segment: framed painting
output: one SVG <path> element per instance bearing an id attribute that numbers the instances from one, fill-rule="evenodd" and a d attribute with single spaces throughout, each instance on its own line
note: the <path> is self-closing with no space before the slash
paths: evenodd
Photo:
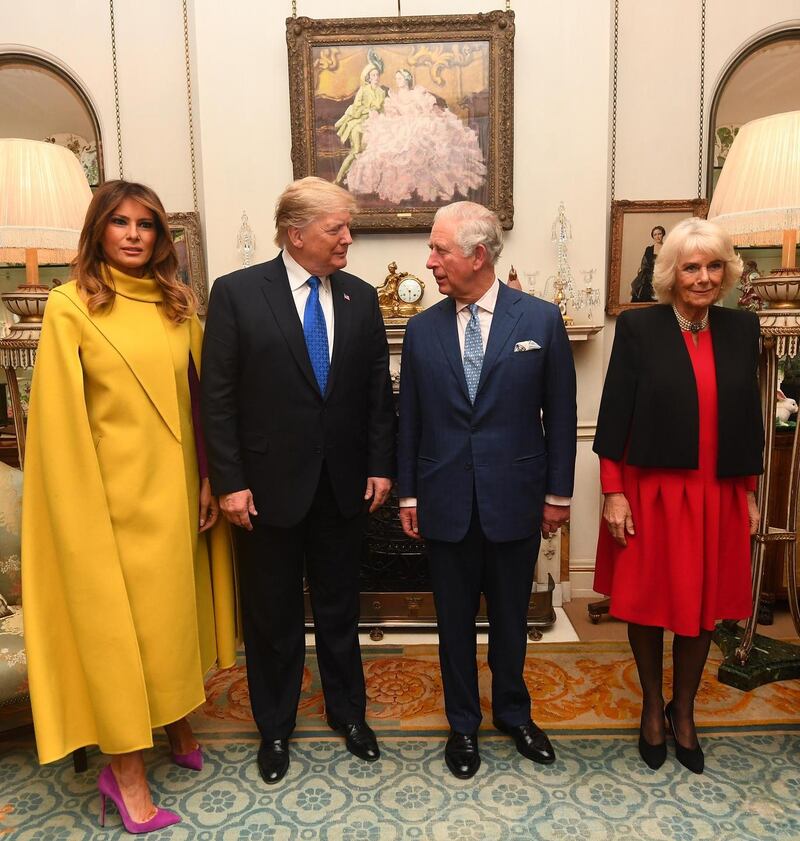
<path id="1" fill-rule="evenodd" d="M 705 217 L 708 209 L 707 199 L 690 199 L 692 200 L 613 201 L 611 211 L 611 241 L 606 310 L 609 315 L 617 315 L 623 310 L 651 304 L 656 302 L 652 287 L 653 266 L 662 241 L 676 224 L 684 219 L 694 216 Z"/>
<path id="2" fill-rule="evenodd" d="M 287 19 L 287 28 L 293 168 L 295 178 L 315 175 L 338 184 L 353 194 L 360 206 L 352 228 L 365 231 L 429 230 L 436 210 L 447 203 L 465 199 L 478 202 L 496 211 L 504 228 L 513 227 L 513 78 L 514 12 L 496 11 L 487 14 L 314 20 L 303 17 Z"/>
<path id="3" fill-rule="evenodd" d="M 167 213 L 171 235 L 176 248 L 179 263 L 178 276 L 183 282 L 192 287 L 196 294 L 199 302 L 198 314 L 202 317 L 206 315 L 208 299 L 208 283 L 204 261 L 203 246 L 200 229 L 199 213 L 191 212 Z"/>

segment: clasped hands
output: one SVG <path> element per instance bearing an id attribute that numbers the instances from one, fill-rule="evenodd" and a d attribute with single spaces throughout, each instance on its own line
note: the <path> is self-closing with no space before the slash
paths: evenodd
<path id="1" fill-rule="evenodd" d="M 227 520 L 232 524 L 251 531 L 253 527 L 250 517 L 258 515 L 250 488 L 219 496 L 219 506 Z M 373 512 L 383 505 L 387 499 L 392 486 L 392 479 L 381 477 L 368 477 L 364 497 L 365 502 L 370 500 L 369 513 Z"/>

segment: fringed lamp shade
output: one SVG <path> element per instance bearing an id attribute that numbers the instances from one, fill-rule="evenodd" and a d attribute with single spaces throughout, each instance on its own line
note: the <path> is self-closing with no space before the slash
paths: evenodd
<path id="1" fill-rule="evenodd" d="M 774 246 L 782 243 L 784 230 L 800 230 L 800 110 L 758 119 L 744 125 L 736 136 L 725 162 L 715 189 L 708 218 L 724 227 L 731 235 L 735 244 L 746 246 Z"/>
<path id="2" fill-rule="evenodd" d="M 38 265 L 40 260 L 58 263 L 67 263 L 76 255 L 80 232 L 92 196 L 83 168 L 71 151 L 54 144 L 24 139 L 0 139 L 0 262 L 26 262 L 26 283 L 15 291 L 2 293 L 3 304 L 20 320 L 10 326 L 10 335 L 4 341 L 37 343 L 49 287 L 39 285 Z"/>
<path id="3" fill-rule="evenodd" d="M 81 164 L 70 150 L 54 144 L 24 139 L 0 139 L 0 262 L 29 262 L 37 256 L 30 253 L 32 249 L 38 250 L 38 262 L 67 263 L 75 256 L 80 232 L 92 194 Z"/>
<path id="4" fill-rule="evenodd" d="M 800 278 L 795 268 L 796 258 L 795 253 L 800 225 L 800 110 L 757 119 L 743 126 L 732 144 L 716 186 L 708 217 L 728 231 L 737 246 L 782 246 L 782 266 L 767 278 L 756 281 L 753 287 L 771 308 L 797 308 L 800 304 Z"/>

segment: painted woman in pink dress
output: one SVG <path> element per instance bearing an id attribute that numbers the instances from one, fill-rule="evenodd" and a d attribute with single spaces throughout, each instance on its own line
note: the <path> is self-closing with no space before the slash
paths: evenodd
<path id="1" fill-rule="evenodd" d="M 476 133 L 447 108 L 442 108 L 428 91 L 414 84 L 413 75 L 405 68 L 395 73 L 396 87 L 385 100 L 382 112 L 371 112 L 364 128 L 364 150 L 353 163 L 347 175 L 346 186 L 351 192 L 361 194 L 377 194 L 381 199 L 395 204 L 412 198 L 424 201 L 451 201 L 458 195 L 467 198 L 469 191 L 479 188 L 485 180 L 486 168 Z"/>

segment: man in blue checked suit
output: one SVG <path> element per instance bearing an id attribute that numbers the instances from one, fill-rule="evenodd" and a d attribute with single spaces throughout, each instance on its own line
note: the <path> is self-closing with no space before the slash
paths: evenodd
<path id="1" fill-rule="evenodd" d="M 294 727 L 303 674 L 305 648 L 303 574 L 308 578 L 315 628 L 316 651 L 329 725 L 343 734 L 350 752 L 367 762 L 379 759 L 377 740 L 365 721 L 365 686 L 357 632 L 361 545 L 367 514 L 385 502 L 394 472 L 395 416 L 388 365 L 387 340 L 374 286 L 342 270 L 346 266 L 354 201 L 346 190 L 313 176 L 292 183 L 278 199 L 275 216 L 280 254 L 272 260 L 217 279 L 212 289 L 203 349 L 202 381 L 204 429 L 207 441 L 211 484 L 225 516 L 235 527 L 250 701 L 262 739 L 257 763 L 264 782 L 278 783 L 289 766 L 288 740 Z"/>
<path id="2" fill-rule="evenodd" d="M 481 593 L 486 597 L 490 627 L 488 660 L 492 673 L 493 725 L 513 738 L 520 753 L 535 762 L 552 763 L 556 757 L 547 736 L 532 722 L 530 699 L 523 677 L 526 649 L 526 618 L 541 535 L 549 536 L 568 520 L 576 451 L 576 385 L 573 358 L 558 307 L 505 286 L 497 279 L 494 267 L 502 248 L 502 229 L 494 212 L 472 202 L 457 202 L 437 211 L 429 242 L 428 264 L 445 299 L 410 320 L 405 335 L 401 367 L 398 489 L 404 533 L 426 540 L 439 628 L 440 659 L 447 717 L 451 728 L 445 751 L 447 767 L 462 780 L 474 775 L 480 764 L 477 737 L 481 716 L 477 674 L 475 621 Z"/>

